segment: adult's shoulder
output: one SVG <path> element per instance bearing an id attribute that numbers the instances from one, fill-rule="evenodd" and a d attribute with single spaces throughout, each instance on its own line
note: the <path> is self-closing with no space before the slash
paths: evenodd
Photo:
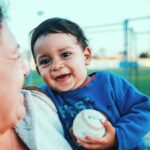
<path id="1" fill-rule="evenodd" d="M 26 101 L 28 101 L 28 103 L 32 103 L 34 105 L 40 105 L 38 106 L 42 107 L 42 105 L 46 105 L 50 107 L 56 112 L 57 112 L 56 108 L 53 103 L 50 97 L 48 97 L 46 93 L 41 90 L 40 88 L 34 89 L 26 89 L 28 88 L 22 90 L 22 91 L 25 97 Z"/>

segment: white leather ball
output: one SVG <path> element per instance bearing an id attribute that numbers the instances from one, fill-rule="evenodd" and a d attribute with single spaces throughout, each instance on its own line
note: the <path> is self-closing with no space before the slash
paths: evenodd
<path id="1" fill-rule="evenodd" d="M 106 120 L 106 119 L 105 115 L 98 111 L 90 109 L 85 109 L 78 113 L 73 122 L 73 134 L 77 137 L 83 140 L 85 140 L 84 138 L 85 136 L 89 136 L 95 138 L 99 138 L 104 136 L 106 131 L 106 130 L 102 123 L 100 122 L 105 120 Z"/>

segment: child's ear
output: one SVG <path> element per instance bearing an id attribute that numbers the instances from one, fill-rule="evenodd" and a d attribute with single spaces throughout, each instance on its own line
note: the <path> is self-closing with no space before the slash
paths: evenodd
<path id="1" fill-rule="evenodd" d="M 91 56 L 91 48 L 90 47 L 86 47 L 84 50 L 85 64 L 88 65 L 90 64 Z"/>
<path id="2" fill-rule="evenodd" d="M 36 70 L 39 75 L 40 75 L 39 69 L 36 63 Z"/>

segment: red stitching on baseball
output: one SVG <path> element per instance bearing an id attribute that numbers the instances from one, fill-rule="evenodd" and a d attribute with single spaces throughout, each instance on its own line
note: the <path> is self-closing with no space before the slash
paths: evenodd
<path id="1" fill-rule="evenodd" d="M 96 127 L 89 123 L 87 119 L 85 117 L 84 111 L 82 111 L 81 114 L 81 118 L 90 129 L 97 131 L 101 130 L 103 127 L 99 127 L 101 128 L 97 127 Z"/>

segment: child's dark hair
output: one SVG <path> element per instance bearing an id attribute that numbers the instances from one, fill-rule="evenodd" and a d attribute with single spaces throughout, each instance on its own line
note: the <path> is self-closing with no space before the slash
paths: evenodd
<path id="1" fill-rule="evenodd" d="M 75 23 L 69 20 L 63 18 L 59 18 L 57 17 L 55 18 L 51 18 L 46 20 L 40 24 L 34 29 L 31 32 L 31 47 L 32 53 L 35 61 L 36 63 L 36 59 L 34 53 L 34 45 L 37 40 L 40 36 L 49 34 L 54 33 L 64 33 L 71 34 L 76 37 L 77 41 L 82 47 L 84 50 L 88 45 L 88 41 L 83 32 L 81 28 Z"/>

